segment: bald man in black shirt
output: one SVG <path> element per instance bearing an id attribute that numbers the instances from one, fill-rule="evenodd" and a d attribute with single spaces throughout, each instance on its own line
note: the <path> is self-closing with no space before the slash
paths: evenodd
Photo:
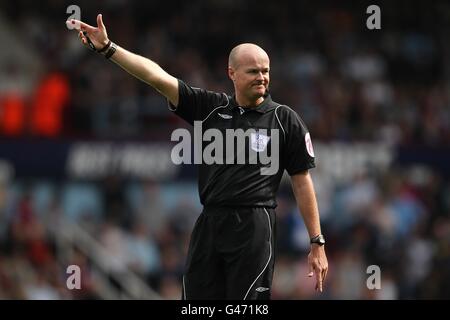
<path id="1" fill-rule="evenodd" d="M 67 22 L 78 26 L 81 42 L 111 60 L 137 78 L 149 84 L 168 99 L 169 109 L 205 134 L 218 140 L 210 154 L 214 161 L 205 158 L 200 164 L 199 179 L 200 200 L 204 208 L 196 223 L 191 236 L 183 284 L 182 299 L 270 299 L 274 262 L 275 216 L 276 195 L 284 170 L 290 175 L 296 200 L 311 239 L 311 248 L 308 258 L 310 270 L 309 277 L 316 276 L 316 290 L 322 291 L 328 268 L 315 193 L 309 170 L 315 166 L 313 149 L 309 132 L 298 114 L 287 106 L 274 102 L 268 92 L 270 68 L 270 61 L 266 52 L 256 44 L 244 43 L 232 49 L 229 56 L 228 76 L 233 81 L 235 92 L 233 96 L 192 87 L 168 74 L 155 62 L 125 50 L 109 40 L 101 15 L 97 16 L 97 28 L 75 20 Z M 203 141 L 194 141 L 200 144 L 203 158 L 209 146 Z"/>

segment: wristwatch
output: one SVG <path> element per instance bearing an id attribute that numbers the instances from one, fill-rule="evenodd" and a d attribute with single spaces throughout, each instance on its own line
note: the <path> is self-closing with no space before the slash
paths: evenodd
<path id="1" fill-rule="evenodd" d="M 318 235 L 310 239 L 310 243 L 312 244 L 314 243 L 320 245 L 318 246 L 323 246 L 325 243 L 325 239 L 323 235 L 321 234 Z"/>

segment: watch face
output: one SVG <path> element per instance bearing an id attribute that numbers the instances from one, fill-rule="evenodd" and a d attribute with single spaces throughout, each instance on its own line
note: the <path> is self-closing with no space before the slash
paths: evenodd
<path id="1" fill-rule="evenodd" d="M 316 237 L 312 239 L 311 238 L 311 243 L 315 243 L 320 245 L 324 245 L 325 244 L 325 240 L 323 235 L 320 235 Z"/>

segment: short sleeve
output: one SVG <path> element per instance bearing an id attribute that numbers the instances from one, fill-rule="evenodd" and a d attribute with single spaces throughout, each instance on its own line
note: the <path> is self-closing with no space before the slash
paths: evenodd
<path id="1" fill-rule="evenodd" d="M 203 121 L 214 108 L 226 104 L 227 99 L 226 95 L 222 93 L 218 93 L 199 88 L 189 86 L 181 80 L 178 80 L 179 86 L 179 102 L 177 107 L 176 107 L 168 101 L 168 109 L 192 125 L 194 124 L 194 121 Z"/>
<path id="2" fill-rule="evenodd" d="M 285 132 L 285 141 L 284 158 L 285 168 L 290 176 L 295 174 L 315 167 L 315 157 L 311 137 L 309 132 L 305 124 L 298 114 L 290 108 L 282 107 L 284 115 L 283 127 Z"/>

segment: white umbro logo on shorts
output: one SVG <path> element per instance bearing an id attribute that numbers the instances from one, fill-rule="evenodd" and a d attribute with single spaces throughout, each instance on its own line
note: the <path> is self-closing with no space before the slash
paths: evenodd
<path id="1" fill-rule="evenodd" d="M 256 291 L 259 292 L 263 292 L 269 290 L 269 288 L 265 287 L 260 287 L 256 288 Z"/>
<path id="2" fill-rule="evenodd" d="M 232 119 L 232 116 L 231 115 L 218 113 L 218 115 L 224 119 Z"/>

